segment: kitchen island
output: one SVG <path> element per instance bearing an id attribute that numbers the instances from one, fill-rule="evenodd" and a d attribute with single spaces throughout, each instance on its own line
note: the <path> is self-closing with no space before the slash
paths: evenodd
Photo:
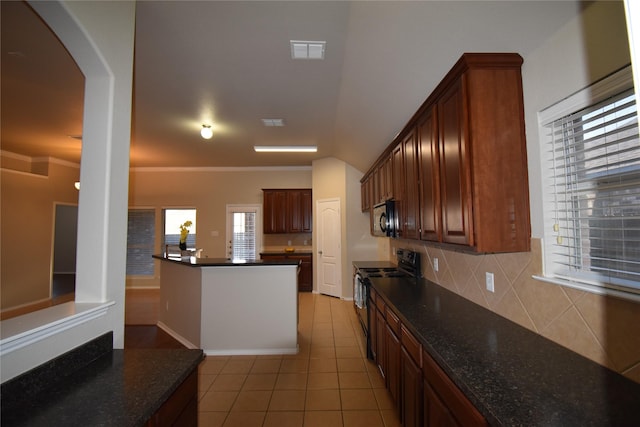
<path id="1" fill-rule="evenodd" d="M 207 355 L 238 355 L 293 354 L 298 352 L 297 335 L 298 303 L 297 278 L 299 263 L 293 260 L 268 261 L 264 260 L 236 261 L 228 259 L 185 257 L 168 257 L 153 255 L 161 264 L 159 320 L 158 326 L 189 348 L 202 348 Z"/>

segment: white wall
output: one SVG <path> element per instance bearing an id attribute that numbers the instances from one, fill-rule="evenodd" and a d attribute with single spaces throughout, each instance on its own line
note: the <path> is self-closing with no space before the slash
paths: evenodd
<path id="1" fill-rule="evenodd" d="M 108 331 L 114 332 L 114 347 L 121 348 L 124 343 L 124 305 L 127 217 L 127 197 L 133 66 L 133 56 L 135 17 L 135 2 L 101 2 L 49 1 L 30 3 L 34 9 L 57 35 L 75 60 L 85 76 L 85 100 L 83 122 L 83 145 L 80 178 L 82 185 L 79 198 L 77 274 L 76 281 L 76 302 L 113 302 L 105 315 L 78 325 L 59 328 L 48 337 L 2 356 L 2 382 L 45 362 Z M 26 316 L 41 316 L 40 311 Z"/>
<path id="2" fill-rule="evenodd" d="M 532 237 L 543 237 L 543 208 L 542 197 L 544 190 L 541 173 L 538 125 L 538 112 L 596 81 L 629 63 L 630 59 L 624 12 L 623 2 L 594 2 L 585 7 L 583 12 L 549 37 L 544 43 L 525 57 L 522 69 L 526 128 L 532 231 Z"/>

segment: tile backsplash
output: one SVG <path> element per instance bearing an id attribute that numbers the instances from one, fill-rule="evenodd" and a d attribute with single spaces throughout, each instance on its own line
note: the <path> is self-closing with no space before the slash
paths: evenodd
<path id="1" fill-rule="evenodd" d="M 640 304 L 612 297 L 599 295 L 533 279 L 532 276 L 541 274 L 542 268 L 541 239 L 532 239 L 531 252 L 519 253 L 476 255 L 436 248 L 411 241 L 380 239 L 389 241 L 390 259 L 395 259 L 394 252 L 397 248 L 409 248 L 422 253 L 422 272 L 424 277 L 492 311 L 629 378 L 640 383 Z M 494 292 L 487 291 L 485 284 L 486 272 L 493 273 Z M 437 257 L 438 271 L 434 271 L 434 262 Z"/>

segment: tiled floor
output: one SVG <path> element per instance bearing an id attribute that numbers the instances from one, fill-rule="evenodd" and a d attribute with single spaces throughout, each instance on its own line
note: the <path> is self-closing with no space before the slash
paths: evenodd
<path id="1" fill-rule="evenodd" d="M 399 420 L 383 381 L 374 364 L 367 360 L 364 351 L 364 339 L 351 302 L 317 294 L 300 293 L 299 343 L 300 351 L 297 355 L 207 357 L 199 369 L 199 426 L 214 427 L 255 426 L 272 427 L 382 427 L 399 426 Z"/>

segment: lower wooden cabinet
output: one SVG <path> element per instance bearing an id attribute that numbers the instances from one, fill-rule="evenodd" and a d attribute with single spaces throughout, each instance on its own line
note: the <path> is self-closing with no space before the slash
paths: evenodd
<path id="1" fill-rule="evenodd" d="M 197 396 L 198 398 L 198 373 L 196 368 L 147 422 L 144 427 L 163 427 L 167 426 L 186 427 L 197 427 L 198 423 Z"/>
<path id="2" fill-rule="evenodd" d="M 488 426 L 487 422 L 475 407 L 460 390 L 442 370 L 428 353 L 423 351 L 424 407 L 424 427 L 456 426 L 467 427 Z"/>
<path id="3" fill-rule="evenodd" d="M 378 367 L 398 411 L 402 426 L 407 427 L 472 427 L 488 425 L 483 416 L 444 372 L 389 306 L 385 304 L 381 297 L 374 289 L 370 289 L 369 311 L 370 319 L 370 342 L 373 358 Z"/>
<path id="4" fill-rule="evenodd" d="M 400 407 L 401 401 L 401 389 L 400 366 L 400 360 L 401 348 L 399 339 L 387 323 L 385 340 L 386 348 L 387 365 L 385 382 L 388 389 L 397 408 Z"/>

